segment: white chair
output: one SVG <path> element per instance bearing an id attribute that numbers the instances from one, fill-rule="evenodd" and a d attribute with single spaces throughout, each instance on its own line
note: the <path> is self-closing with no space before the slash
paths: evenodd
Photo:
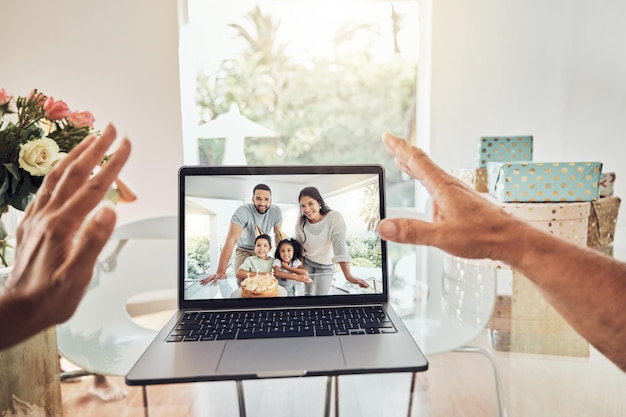
<path id="1" fill-rule="evenodd" d="M 405 324 L 427 356 L 449 352 L 470 353 L 477 353 L 486 357 L 491 365 L 494 378 L 497 413 L 500 417 L 506 416 L 506 410 L 502 396 L 502 385 L 498 365 L 493 354 L 484 348 L 467 345 L 482 332 L 491 318 L 496 299 L 497 277 L 497 270 L 481 263 L 457 258 L 444 253 L 436 248 L 417 247 L 418 258 L 422 266 L 417 278 L 415 311 L 410 315 L 403 318 Z M 415 372 L 412 377 L 409 410 L 410 417 L 416 377 Z"/>
<path id="2" fill-rule="evenodd" d="M 396 280 L 400 275 L 406 283 L 415 280 L 415 286 L 402 286 L 392 283 L 391 302 L 407 327 L 427 357 L 449 352 L 478 353 L 487 357 L 495 382 L 495 396 L 496 404 L 494 415 L 505 417 L 506 411 L 502 397 L 502 390 L 498 364 L 491 352 L 478 346 L 470 345 L 484 330 L 491 317 L 496 297 L 496 269 L 486 267 L 479 263 L 452 257 L 435 248 L 417 246 L 399 245 L 390 243 L 390 252 L 397 253 L 403 252 L 402 261 L 392 267 Z M 335 416 L 339 415 L 339 381 L 346 398 L 356 398 L 367 407 L 373 407 L 383 398 L 391 399 L 390 404 L 395 404 L 389 415 L 399 415 L 402 411 L 396 389 L 405 385 L 402 375 L 384 377 L 373 375 L 363 376 L 333 377 Z M 409 390 L 407 416 L 412 416 L 414 394 L 418 373 L 413 373 L 407 381 Z M 360 397 L 360 391 L 371 393 L 372 384 L 379 384 L 381 391 L 372 404 L 370 397 Z M 427 370 L 420 378 L 429 378 Z"/>
<path id="3" fill-rule="evenodd" d="M 125 375 L 156 335 L 158 331 L 142 327 L 133 320 L 128 310 L 138 314 L 176 309 L 177 261 L 177 218 L 173 215 L 142 220 L 119 226 L 115 229 L 96 266 L 91 284 L 72 318 L 57 328 L 58 349 L 63 357 L 83 370 L 82 375 L 94 374 L 120 376 Z M 144 387 L 144 405 L 147 405 L 147 392 Z"/>

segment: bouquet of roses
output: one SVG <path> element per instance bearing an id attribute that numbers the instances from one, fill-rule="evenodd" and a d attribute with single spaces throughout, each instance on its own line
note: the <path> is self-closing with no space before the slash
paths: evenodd
<path id="1" fill-rule="evenodd" d="M 0 216 L 8 211 L 9 206 L 23 211 L 36 191 L 41 185 L 44 177 L 68 152 L 93 131 L 94 116 L 89 111 L 71 111 L 66 103 L 34 90 L 27 96 L 14 98 L 4 88 L 0 88 Z M 0 222 L 0 249 L 7 248 L 6 231 L 2 222 Z M 6 265 L 2 250 L 0 251 L 1 262 Z"/>

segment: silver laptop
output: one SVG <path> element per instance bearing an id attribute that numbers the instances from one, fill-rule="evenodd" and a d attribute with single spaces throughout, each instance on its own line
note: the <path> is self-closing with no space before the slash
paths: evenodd
<path id="1" fill-rule="evenodd" d="M 425 371 L 429 366 L 427 360 L 389 303 L 389 285 L 386 243 L 375 233 L 378 221 L 385 216 L 385 188 L 383 167 L 376 165 L 342 165 L 338 166 L 186 166 L 179 169 L 178 310 L 126 376 L 128 385 L 283 377 L 315 376 L 366 373 Z M 266 184 L 271 189 L 272 205 L 279 208 L 282 215 L 281 230 L 288 238 L 293 238 L 302 216 L 298 199 L 299 191 L 305 187 L 315 187 L 331 209 L 341 213 L 346 227 L 346 244 L 351 257 L 350 268 L 353 276 L 363 279 L 368 284 L 366 288 L 347 282 L 339 266 L 327 274 L 327 284 L 315 295 L 307 295 L 303 284 L 295 283 L 288 293 L 282 286 L 276 297 L 244 298 L 233 268 L 234 251 L 227 270 L 228 278 L 203 286 L 200 281 L 215 271 L 235 211 L 241 206 L 253 202 L 253 188 L 259 184 Z M 273 231 L 264 231 L 272 237 L 272 252 L 276 247 Z"/>

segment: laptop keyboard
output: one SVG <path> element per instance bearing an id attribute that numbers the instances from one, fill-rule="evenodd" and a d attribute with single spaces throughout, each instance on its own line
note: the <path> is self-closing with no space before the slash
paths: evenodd
<path id="1" fill-rule="evenodd" d="M 167 342 L 174 342 L 249 339 L 286 337 L 337 336 L 359 335 L 389 333 L 396 333 L 396 329 L 381 306 L 366 306 L 362 307 L 344 307 L 308 308 L 284 310 L 267 310 L 232 312 L 187 312 L 168 336 Z"/>

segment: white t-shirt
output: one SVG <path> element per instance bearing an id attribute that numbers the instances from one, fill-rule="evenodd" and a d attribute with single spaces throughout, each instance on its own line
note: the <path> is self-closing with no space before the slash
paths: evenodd
<path id="1" fill-rule="evenodd" d="M 282 267 L 282 262 L 279 258 L 275 258 L 273 264 L 274 267 L 278 266 L 283 272 L 290 272 L 288 271 Z M 298 259 L 293 259 L 290 265 L 291 267 L 296 268 L 300 267 L 303 263 Z"/>
<path id="2" fill-rule="evenodd" d="M 251 251 L 254 249 L 256 234 L 255 226 L 258 226 L 264 233 L 270 235 L 274 241 L 274 227 L 282 225 L 282 210 L 277 206 L 271 205 L 265 213 L 260 214 L 252 203 L 248 203 L 239 207 L 232 216 L 231 222 L 244 228 L 240 238 L 237 243 L 238 247 Z M 273 242 L 274 246 L 278 242 Z"/>

